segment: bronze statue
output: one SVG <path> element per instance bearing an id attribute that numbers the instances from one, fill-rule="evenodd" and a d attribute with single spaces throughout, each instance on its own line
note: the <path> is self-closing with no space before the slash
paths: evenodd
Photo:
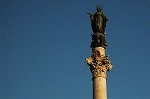
<path id="1" fill-rule="evenodd" d="M 99 5 L 96 6 L 97 11 L 93 14 L 89 13 L 86 14 L 90 14 L 91 26 L 94 34 L 92 36 L 92 41 L 91 46 L 92 48 L 97 47 L 102 47 L 106 48 L 107 44 L 106 46 L 105 36 L 105 32 L 106 22 L 108 21 L 107 17 L 103 14 L 102 9 L 103 8 Z"/>

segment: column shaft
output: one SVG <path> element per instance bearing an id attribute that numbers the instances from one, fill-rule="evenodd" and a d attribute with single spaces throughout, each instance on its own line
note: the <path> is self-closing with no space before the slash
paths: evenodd
<path id="1" fill-rule="evenodd" d="M 107 99 L 107 95 L 106 82 L 106 78 L 102 77 L 95 77 L 97 78 L 93 78 L 93 99 Z"/>

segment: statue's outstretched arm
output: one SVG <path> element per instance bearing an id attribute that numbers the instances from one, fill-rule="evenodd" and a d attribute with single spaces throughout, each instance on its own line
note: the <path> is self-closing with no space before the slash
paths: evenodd
<path id="1" fill-rule="evenodd" d="M 93 19 L 93 15 L 90 13 L 86 13 L 90 15 L 90 19 Z"/>

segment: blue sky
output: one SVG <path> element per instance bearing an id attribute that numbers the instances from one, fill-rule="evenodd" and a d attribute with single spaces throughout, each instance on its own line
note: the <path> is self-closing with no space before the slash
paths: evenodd
<path id="1" fill-rule="evenodd" d="M 1 54 L 0 61 L 0 99 L 92 99 L 92 83 L 91 74 L 89 68 L 85 62 L 85 58 L 91 55 L 91 50 L 90 46 L 91 40 L 91 35 L 92 31 L 90 26 L 90 22 L 87 12 L 95 12 L 95 6 L 100 3 L 103 7 L 103 10 L 108 19 L 106 30 L 107 34 L 106 38 L 108 44 L 107 51 L 107 55 L 109 55 L 113 65 L 113 69 L 108 74 L 107 85 L 108 95 L 108 99 L 150 99 L 150 64 L 149 66 L 150 58 L 150 28 L 150 0 L 76 0 L 1 0 L 1 10 L 0 17 L 1 15 L 0 34 L 1 39 L 0 48 Z"/>

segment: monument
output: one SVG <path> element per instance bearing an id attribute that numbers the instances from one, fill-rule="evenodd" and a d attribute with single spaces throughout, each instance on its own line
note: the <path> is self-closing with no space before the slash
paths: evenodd
<path id="1" fill-rule="evenodd" d="M 86 13 L 90 15 L 90 17 L 91 25 L 93 33 L 92 36 L 92 41 L 90 46 L 92 49 L 92 55 L 89 57 L 85 59 L 90 68 L 91 74 L 92 72 L 93 88 L 93 99 L 107 99 L 107 88 L 106 83 L 107 75 L 107 71 L 109 71 L 113 68 L 112 67 L 109 57 L 106 54 L 106 48 L 107 46 L 105 38 L 106 34 L 105 31 L 106 23 L 108 20 L 107 18 L 102 11 L 102 6 L 98 5 L 97 4 L 96 9 L 97 10 L 94 14 L 88 13 Z"/>

